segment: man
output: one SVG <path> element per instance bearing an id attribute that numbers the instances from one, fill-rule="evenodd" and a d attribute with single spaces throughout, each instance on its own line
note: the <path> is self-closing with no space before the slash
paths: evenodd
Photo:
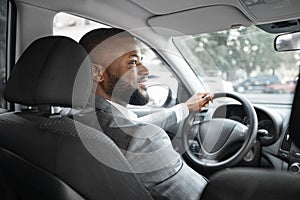
<path id="1" fill-rule="evenodd" d="M 207 182 L 204 178 L 186 165 L 182 160 L 180 156 L 173 148 L 170 140 L 167 134 L 159 127 L 149 122 L 142 122 L 130 111 L 125 108 L 130 99 L 131 95 L 138 90 L 142 96 L 146 91 L 143 82 L 145 82 L 148 71 L 146 67 L 142 65 L 142 59 L 138 50 L 136 41 L 130 33 L 122 30 L 121 29 L 100 29 L 94 30 L 88 33 L 80 40 L 80 44 L 86 49 L 90 56 L 93 64 L 92 68 L 94 85 L 93 89 L 94 93 L 90 99 L 89 106 L 96 108 L 96 119 L 91 116 L 88 105 L 86 110 L 82 112 L 81 122 L 100 129 L 114 141 L 121 150 L 132 166 L 133 170 L 137 174 L 141 181 L 153 196 L 157 198 L 176 199 L 199 199 L 204 188 Z M 195 111 L 203 109 L 213 97 L 207 94 L 196 94 L 181 106 L 185 109 L 185 116 L 190 111 Z M 174 109 L 167 115 L 185 118 L 182 111 L 178 112 L 178 108 Z"/>
<path id="2" fill-rule="evenodd" d="M 189 112 L 200 111 L 206 106 L 207 106 L 209 101 L 212 101 L 213 96 L 206 93 L 198 93 L 193 96 L 184 103 L 179 104 L 170 109 L 166 109 L 162 112 L 152 114 L 138 118 L 134 113 L 127 111 L 128 112 L 127 116 L 136 121 L 147 122 L 155 124 L 164 129 L 166 129 L 178 123 L 184 119 L 188 116 Z M 123 30 L 113 28 L 109 29 L 97 29 L 90 32 L 83 37 L 80 42 L 87 52 L 91 54 L 91 58 L 93 63 L 93 67 L 94 73 L 101 74 L 101 78 L 103 78 L 103 85 L 111 87 L 105 92 L 111 93 L 118 80 L 115 75 L 110 72 L 105 70 L 108 66 L 113 60 L 112 58 L 103 65 L 99 65 L 99 63 L 103 63 L 103 57 L 99 56 L 100 49 L 101 47 L 104 52 L 106 47 L 110 45 L 110 40 L 105 42 L 109 35 L 102 34 L 103 31 L 108 32 L 112 35 L 117 35 L 123 32 Z M 134 105 L 144 105 L 148 103 L 148 98 L 145 85 L 144 84 L 149 73 L 148 69 L 142 64 L 142 57 L 138 54 L 135 59 L 131 62 L 136 62 L 137 78 L 137 88 L 133 88 L 133 90 L 129 91 L 131 87 L 127 87 L 125 83 L 125 87 L 121 86 L 121 91 L 125 92 L 126 100 L 117 103 L 124 105 L 125 107 L 127 103 Z M 113 102 L 115 100 L 111 100 L 109 96 L 105 95 L 104 94 L 104 98 L 109 99 Z M 116 56 L 111 56 L 116 59 Z M 118 95 L 118 92 L 115 93 Z M 98 89 L 98 93 L 100 92 Z M 128 36 L 132 37 L 131 35 Z"/>

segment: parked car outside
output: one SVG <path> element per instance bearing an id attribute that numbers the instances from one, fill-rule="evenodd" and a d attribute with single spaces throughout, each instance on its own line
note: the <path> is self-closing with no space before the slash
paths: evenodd
<path id="1" fill-rule="evenodd" d="M 266 86 L 264 90 L 264 93 L 294 93 L 295 91 L 296 86 L 297 82 L 297 80 L 293 80 L 295 81 L 288 81 L 285 83 L 274 83 Z"/>
<path id="2" fill-rule="evenodd" d="M 260 93 L 264 92 L 266 87 L 272 84 L 281 84 L 280 80 L 277 76 L 273 75 L 259 75 L 257 76 L 251 77 L 242 82 L 235 86 L 234 85 L 234 90 L 240 93 L 247 93 L 260 92 Z"/>

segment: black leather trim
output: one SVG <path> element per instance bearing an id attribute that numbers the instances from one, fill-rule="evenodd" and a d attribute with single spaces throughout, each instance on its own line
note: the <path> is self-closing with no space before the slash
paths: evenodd
<path id="1" fill-rule="evenodd" d="M 299 120 L 300 116 L 300 82 L 298 79 L 297 83 L 296 88 L 294 95 L 293 103 L 290 118 L 290 123 L 289 127 L 290 131 L 290 135 L 292 140 L 299 149 L 300 147 L 300 132 L 299 134 L 300 126 Z M 298 78 L 300 75 L 299 73 Z"/>
<path id="2" fill-rule="evenodd" d="M 234 169 L 224 170 L 216 174 L 209 179 L 209 182 L 203 193 L 201 200 L 251 200 L 285 200 L 283 199 L 292 200 L 299 200 L 300 194 L 299 186 L 300 184 L 300 178 L 297 176 L 289 174 L 286 172 L 258 169 L 253 169 L 240 168 Z"/>

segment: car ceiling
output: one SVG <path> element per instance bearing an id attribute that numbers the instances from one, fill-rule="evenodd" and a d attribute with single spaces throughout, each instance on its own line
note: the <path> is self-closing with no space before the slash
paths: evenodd
<path id="1" fill-rule="evenodd" d="M 16 0 L 17 3 L 30 5 L 55 11 L 63 11 L 87 17 L 91 19 L 111 25 L 129 29 L 145 27 L 150 27 L 156 32 L 160 34 L 171 35 L 178 33 L 188 34 L 217 31 L 237 27 L 241 25 L 246 26 L 253 24 L 261 24 L 273 22 L 300 18 L 300 0 L 42 0 Z"/>

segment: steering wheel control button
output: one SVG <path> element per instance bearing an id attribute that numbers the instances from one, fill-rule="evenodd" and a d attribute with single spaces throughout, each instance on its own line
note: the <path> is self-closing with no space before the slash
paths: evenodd
<path id="1" fill-rule="evenodd" d="M 293 157 L 298 158 L 300 158 L 300 152 L 298 151 L 293 151 Z"/>
<path id="2" fill-rule="evenodd" d="M 300 164 L 298 163 L 293 163 L 290 167 L 289 169 L 290 173 L 295 174 L 299 174 L 300 172 Z"/>
<path id="3" fill-rule="evenodd" d="M 190 146 L 191 151 L 196 155 L 199 153 L 200 148 L 199 144 L 195 141 L 193 141 Z"/>
<path id="4" fill-rule="evenodd" d="M 279 151 L 279 155 L 284 158 L 287 159 L 289 157 L 289 153 L 284 151 Z"/>

